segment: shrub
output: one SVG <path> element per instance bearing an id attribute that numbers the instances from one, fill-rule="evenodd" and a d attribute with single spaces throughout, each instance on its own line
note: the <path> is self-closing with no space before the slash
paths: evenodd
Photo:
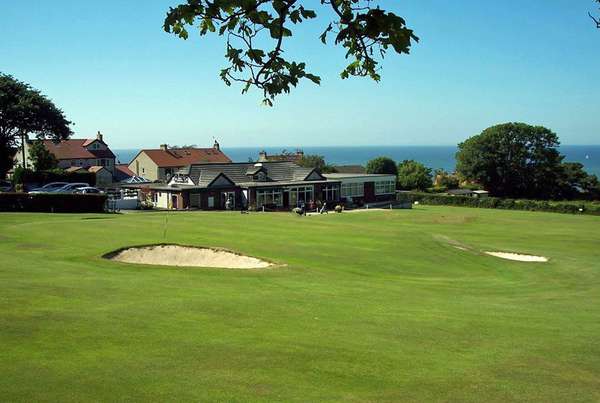
<path id="1" fill-rule="evenodd" d="M 391 158 L 385 157 L 377 157 L 367 162 L 366 169 L 366 173 L 371 174 L 390 174 L 397 175 L 398 171 L 396 164 Z"/>
<path id="2" fill-rule="evenodd" d="M 596 202 L 582 201 L 553 201 L 501 198 L 491 197 L 483 198 L 479 198 L 464 196 L 454 196 L 438 194 L 414 192 L 399 192 L 397 195 L 397 201 L 433 205 L 444 205 L 479 208 L 490 208 L 514 210 L 554 212 L 560 213 L 579 214 L 600 215 L 600 203 Z"/>
<path id="3" fill-rule="evenodd" d="M 72 213 L 93 213 L 104 212 L 107 196 L 103 194 L 69 194 L 47 193 L 32 194 L 26 193 L 0 193 L 0 211 L 41 212 Z"/>
<path id="4" fill-rule="evenodd" d="M 405 160 L 398 165 L 398 182 L 401 189 L 412 189 L 425 190 L 433 185 L 431 169 L 416 161 L 412 160 Z"/>

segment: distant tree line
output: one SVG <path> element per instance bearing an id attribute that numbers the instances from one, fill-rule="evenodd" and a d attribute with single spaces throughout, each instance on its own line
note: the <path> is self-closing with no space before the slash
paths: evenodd
<path id="1" fill-rule="evenodd" d="M 541 126 L 533 126 L 523 123 L 506 123 L 493 126 L 459 144 L 456 156 L 456 173 L 449 173 L 440 168 L 435 171 L 414 160 L 405 160 L 397 165 L 390 157 L 379 157 L 369 161 L 366 167 L 367 173 L 396 175 L 398 180 L 398 189 L 439 191 L 461 187 L 474 188 L 482 188 L 489 191 L 492 196 L 520 199 L 561 200 L 586 199 L 600 199 L 600 182 L 596 175 L 587 174 L 582 163 L 564 161 L 564 156 L 558 150 L 559 143 L 558 136 L 550 130 Z"/>

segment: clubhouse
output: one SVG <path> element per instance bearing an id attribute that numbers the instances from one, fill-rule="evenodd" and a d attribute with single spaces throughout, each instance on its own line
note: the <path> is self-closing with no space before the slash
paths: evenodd
<path id="1" fill-rule="evenodd" d="M 348 205 L 361 205 L 381 201 L 394 200 L 396 180 L 395 175 L 341 174 L 322 174 L 315 169 L 301 167 L 293 162 L 287 161 L 274 162 L 205 164 L 193 164 L 179 170 L 164 184 L 152 184 L 146 189 L 150 194 L 154 204 L 157 208 L 219 210 L 247 208 L 261 210 L 288 210 L 302 204 L 309 205 L 320 202 L 331 206 L 341 203 Z"/>

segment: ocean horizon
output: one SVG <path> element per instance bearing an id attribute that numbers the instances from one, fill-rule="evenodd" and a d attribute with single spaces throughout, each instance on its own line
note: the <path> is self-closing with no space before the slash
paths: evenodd
<path id="1" fill-rule="evenodd" d="M 246 162 L 251 159 L 256 161 L 259 152 L 263 150 L 270 154 L 278 154 L 285 150 L 293 152 L 300 148 L 307 154 L 313 154 L 322 155 L 328 164 L 339 165 L 365 165 L 370 159 L 380 156 L 387 156 L 398 162 L 408 159 L 416 160 L 433 169 L 440 168 L 451 172 L 455 170 L 455 156 L 458 146 L 319 146 L 297 147 L 292 146 L 288 147 L 222 147 L 222 151 L 235 162 Z M 600 176 L 600 145 L 563 145 L 558 148 L 565 156 L 565 161 L 572 162 L 579 162 L 583 164 L 587 172 Z M 114 149 L 113 151 L 116 155 L 118 160 L 123 163 L 129 163 L 141 149 Z"/>

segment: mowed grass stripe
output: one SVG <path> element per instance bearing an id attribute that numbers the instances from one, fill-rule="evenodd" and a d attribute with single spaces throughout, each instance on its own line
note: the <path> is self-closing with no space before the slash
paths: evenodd
<path id="1" fill-rule="evenodd" d="M 103 215 L 0 214 L 0 341 L 3 347 L 0 381 L 3 399 L 10 401 L 215 400 L 248 401 L 343 401 L 596 401 L 600 399 L 600 279 L 599 217 L 422 206 L 413 210 L 298 217 L 291 214 L 175 213 L 162 212 Z M 102 254 L 122 247 L 162 242 L 221 247 L 286 264 L 283 268 L 263 270 L 233 270 L 164 267 L 118 263 L 101 259 Z M 481 254 L 488 249 L 549 256 L 550 262 L 543 264 L 506 261 Z M 467 246 L 469 251 L 456 250 L 454 243 Z M 168 221 L 167 235 L 163 238 L 165 217 Z"/>

